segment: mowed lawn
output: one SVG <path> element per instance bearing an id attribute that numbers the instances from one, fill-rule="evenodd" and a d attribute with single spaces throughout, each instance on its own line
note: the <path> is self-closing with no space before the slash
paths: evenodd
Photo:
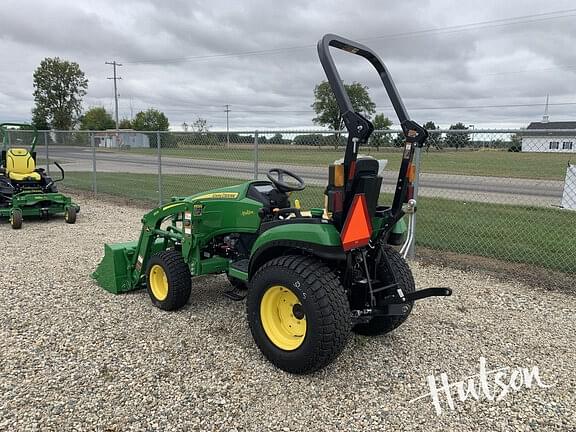
<path id="1" fill-rule="evenodd" d="M 451 251 L 464 254 L 484 256 L 516 262 L 527 263 L 567 272 L 576 272 L 576 262 L 573 243 L 576 236 L 576 212 L 553 209 L 458 201 L 439 198 L 420 197 L 419 202 L 417 232 L 417 244 L 435 249 Z M 99 192 L 147 202 L 151 208 L 158 204 L 158 191 L 157 176 L 152 174 L 132 174 L 98 173 L 97 178 Z M 175 195 L 189 195 L 210 189 L 238 184 L 246 180 L 206 176 L 174 175 L 164 175 L 162 184 L 164 197 Z M 322 207 L 324 188 L 308 186 L 303 192 L 293 194 L 292 198 L 300 199 L 303 207 Z M 67 187 L 88 190 L 92 190 L 92 173 L 68 172 L 65 183 Z M 390 203 L 391 197 L 387 194 L 382 194 L 380 203 Z"/>
<path id="2" fill-rule="evenodd" d="M 551 154 L 547 153 L 527 153 L 490 150 L 466 151 L 446 150 L 440 151 L 432 150 L 422 152 L 422 172 L 431 173 L 485 176 L 557 180 L 564 180 L 567 163 L 576 159 L 576 154 L 564 153 Z M 269 145 L 265 145 L 260 148 L 258 157 L 260 162 L 275 162 L 292 165 L 324 166 L 343 157 L 344 149 L 335 150 L 329 147 L 315 148 L 296 146 L 284 146 L 277 148 Z M 180 148 L 164 148 L 161 153 L 166 156 L 197 159 L 251 161 L 255 158 L 253 148 L 234 146 L 228 149 L 221 146 L 191 146 Z M 395 170 L 399 168 L 401 154 L 398 150 L 386 149 L 378 151 L 373 148 L 362 148 L 361 153 L 371 155 L 378 159 L 385 159 L 389 161 L 388 169 Z M 156 149 L 132 149 L 127 151 L 143 154 L 156 154 Z"/>

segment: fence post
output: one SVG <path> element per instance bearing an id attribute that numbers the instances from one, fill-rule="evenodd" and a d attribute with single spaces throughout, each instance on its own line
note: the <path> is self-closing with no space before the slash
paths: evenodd
<path id="1" fill-rule="evenodd" d="M 44 136 L 45 151 L 46 163 L 46 171 L 48 176 L 50 176 L 50 166 L 49 155 L 48 136 L 48 132 L 46 131 L 45 130 L 43 134 Z"/>
<path id="2" fill-rule="evenodd" d="M 94 135 L 91 131 L 90 135 L 90 139 L 92 150 L 92 185 L 93 193 L 96 194 L 97 192 L 97 185 L 96 164 L 96 155 L 95 144 Z"/>
<path id="3" fill-rule="evenodd" d="M 160 140 L 161 136 L 159 131 L 156 132 L 157 150 L 157 168 L 158 182 L 157 187 L 158 185 L 159 205 L 161 206 L 163 202 L 162 181 L 162 171 L 161 148 L 161 144 Z"/>
<path id="4" fill-rule="evenodd" d="M 258 151 L 259 153 L 258 144 L 258 132 L 256 129 L 254 139 L 254 179 L 256 180 L 258 179 L 259 169 L 258 165 L 259 163 L 259 156 Z"/>
<path id="5" fill-rule="evenodd" d="M 416 147 L 414 156 L 415 172 L 415 178 L 413 186 L 413 198 L 416 202 L 416 206 L 418 206 L 418 196 L 419 180 L 421 164 L 421 147 Z M 412 242 L 408 251 L 408 256 L 411 260 L 415 258 L 416 250 L 416 246 L 417 228 L 416 224 L 417 214 L 416 210 L 412 215 L 412 226 L 413 238 Z"/>

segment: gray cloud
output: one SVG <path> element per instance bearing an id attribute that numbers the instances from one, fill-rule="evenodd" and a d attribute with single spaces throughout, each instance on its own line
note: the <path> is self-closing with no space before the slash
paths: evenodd
<path id="1" fill-rule="evenodd" d="M 459 29 L 455 26 L 572 8 L 572 1 L 556 1 L 552 7 L 533 0 L 485 1 L 476 5 L 453 0 L 385 2 L 374 0 L 359 2 L 293 0 L 289 2 L 214 0 L 210 2 L 182 0 L 168 1 L 52 1 L 4 1 L 0 32 L 3 50 L 0 65 L 0 121 L 29 121 L 32 105 L 32 73 L 44 56 L 58 56 L 78 62 L 90 81 L 84 107 L 99 105 L 113 109 L 111 71 L 103 62 L 114 59 L 124 62 L 119 85 L 121 118 L 152 106 L 166 112 L 174 128 L 199 116 L 207 119 L 216 130 L 225 127 L 224 103 L 232 105 L 231 124 L 234 128 L 281 128 L 312 127 L 312 89 L 324 76 L 313 45 L 323 33 L 331 32 L 362 40 L 378 52 L 387 64 L 408 107 L 416 121 L 433 120 L 444 126 L 459 121 L 480 126 L 522 126 L 541 117 L 543 106 L 448 109 L 452 107 L 543 103 L 548 92 L 552 103 L 575 102 L 576 82 L 576 28 L 573 15 L 555 19 L 535 18 L 519 24 L 506 23 Z M 336 56 L 344 80 L 366 83 L 379 110 L 392 117 L 390 105 L 374 71 L 362 60 L 346 54 Z M 551 120 L 573 120 L 573 106 L 550 106 Z M 279 49 L 291 49 L 237 56 L 226 54 Z"/>

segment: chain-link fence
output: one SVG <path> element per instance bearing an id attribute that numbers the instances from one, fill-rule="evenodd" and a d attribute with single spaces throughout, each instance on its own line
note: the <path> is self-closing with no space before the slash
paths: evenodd
<path id="1" fill-rule="evenodd" d="M 568 272 L 576 272 L 576 166 L 569 164 L 576 159 L 576 130 L 431 130 L 428 145 L 420 155 L 416 245 L 420 247 L 532 264 Z M 329 164 L 343 157 L 347 133 L 319 131 L 268 131 L 206 132 L 158 132 L 114 131 L 41 131 L 35 147 L 40 166 L 54 160 L 60 162 L 66 170 L 65 186 L 146 201 L 152 206 L 166 201 L 175 195 L 187 195 L 256 178 L 263 179 L 271 167 L 282 167 L 302 175 L 308 188 L 295 195 L 305 207 L 322 206 Z M 381 202 L 390 201 L 400 163 L 403 138 L 401 131 L 375 131 L 368 145 L 360 149 L 360 153 L 388 161 L 384 176 Z M 29 143 L 31 131 L 11 131 L 7 136 L 11 146 Z M 53 176 L 59 176 L 55 166 L 47 164 Z"/>

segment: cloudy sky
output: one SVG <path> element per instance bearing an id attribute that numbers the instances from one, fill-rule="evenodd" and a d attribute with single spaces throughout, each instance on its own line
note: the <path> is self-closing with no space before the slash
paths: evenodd
<path id="1" fill-rule="evenodd" d="M 153 106 L 167 113 L 173 129 L 202 116 L 216 130 L 226 126 L 225 104 L 230 104 L 230 129 L 312 128 L 313 87 L 324 78 L 314 45 L 324 33 L 335 33 L 358 40 L 376 50 L 387 65 L 413 119 L 422 122 L 432 120 L 443 126 L 459 121 L 480 127 L 519 127 L 542 117 L 546 95 L 550 95 L 550 120 L 576 120 L 576 6 L 573 1 L 493 0 L 474 1 L 442 0 L 363 1 L 293 0 L 286 2 L 263 0 L 239 1 L 150 0 L 146 1 L 86 0 L 3 0 L 0 22 L 0 121 L 28 121 L 33 103 L 32 73 L 44 57 L 56 56 L 78 62 L 90 81 L 83 107 L 100 106 L 113 111 L 112 69 L 103 63 L 116 60 L 124 64 L 119 70 L 120 118 Z M 361 58 L 344 53 L 335 55 L 345 82 L 358 81 L 368 85 L 377 110 L 396 120 L 375 71 Z"/>

